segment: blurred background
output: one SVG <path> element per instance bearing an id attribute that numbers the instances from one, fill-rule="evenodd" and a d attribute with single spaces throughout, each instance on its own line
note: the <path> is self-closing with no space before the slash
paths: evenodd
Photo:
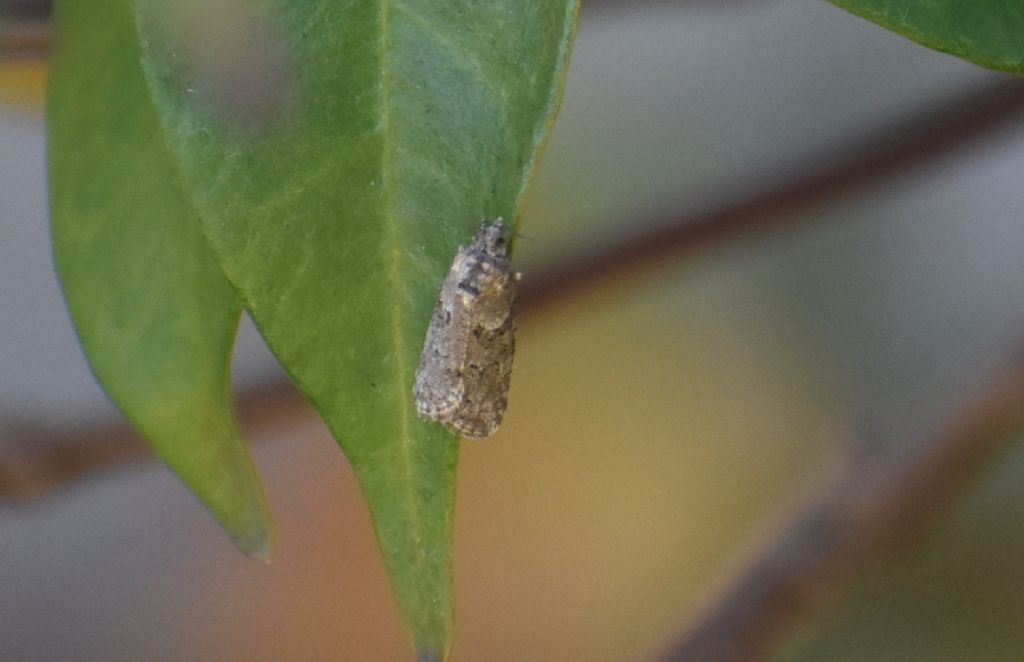
<path id="1" fill-rule="evenodd" d="M 1002 363 L 1024 334 L 1024 103 L 944 151 L 928 153 L 896 169 L 799 206 L 766 229 L 675 256 L 671 252 L 524 310 L 508 417 L 497 437 L 462 447 L 456 522 L 458 625 L 454 660 L 645 660 L 660 656 L 712 603 L 800 502 L 829 486 L 837 467 L 864 445 L 904 444 L 943 424 L 965 394 Z M 562 111 L 529 198 L 515 257 L 527 283 L 554 273 L 559 265 L 814 174 L 873 140 L 917 130 L 940 109 L 971 108 L 1009 79 L 923 48 L 817 0 L 634 2 L 591 0 L 584 8 Z M 254 451 L 279 528 L 275 558 L 269 567 L 243 558 L 190 494 L 133 439 L 139 457 L 30 499 L 0 501 L 0 659 L 30 661 L 405 660 L 411 652 L 395 611 L 364 507 L 345 459 L 314 414 L 277 388 L 284 378 L 250 326 L 242 329 L 235 365 L 239 389 L 282 399 L 281 415 L 249 420 Z M 773 660 L 1019 660 L 1024 649 L 1024 451 L 1011 446 L 937 517 L 917 544 L 877 557 L 852 586 L 785 634 Z M 32 457 L 42 443 L 78 444 L 83 458 L 121 434 L 117 415 L 89 374 L 64 307 L 49 253 L 43 109 L 45 21 L 13 22 L 8 11 L 0 85 L 0 449 L 11 458 Z M 23 18 L 32 4 L 6 3 Z"/>

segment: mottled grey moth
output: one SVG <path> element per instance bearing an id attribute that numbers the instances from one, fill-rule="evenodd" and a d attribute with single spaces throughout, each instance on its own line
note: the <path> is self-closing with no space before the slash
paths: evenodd
<path id="1" fill-rule="evenodd" d="M 468 438 L 482 438 L 493 434 L 498 428 L 505 412 L 514 351 L 515 320 L 514 307 L 520 274 L 512 269 L 507 254 L 503 221 L 499 218 L 492 224 L 483 224 L 470 245 L 459 249 L 443 285 L 427 332 L 420 363 L 415 375 L 414 400 L 417 413 L 424 420 L 441 422 L 452 432 Z"/>

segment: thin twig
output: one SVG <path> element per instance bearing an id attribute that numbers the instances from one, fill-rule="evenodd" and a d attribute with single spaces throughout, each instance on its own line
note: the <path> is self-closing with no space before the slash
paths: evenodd
<path id="1" fill-rule="evenodd" d="M 49 20 L 52 10 L 52 2 L 48 0 L 0 0 L 0 59 L 42 59 L 48 54 L 50 43 L 50 27 Z"/>
<path id="2" fill-rule="evenodd" d="M 1024 114 L 1024 80 L 994 75 L 994 80 L 957 93 L 928 111 L 902 119 L 851 146 L 811 160 L 793 176 L 762 192 L 754 192 L 707 212 L 694 214 L 654 213 L 629 223 L 632 235 L 612 238 L 602 247 L 588 253 L 560 260 L 559 264 L 524 280 L 521 302 L 523 309 L 539 308 L 603 287 L 624 275 L 655 268 L 738 237 L 796 224 L 798 213 L 849 193 L 910 173 L 962 149 Z M 754 181 L 774 180 L 770 175 Z M 649 229 L 639 232 L 632 231 L 637 227 Z"/>
<path id="3" fill-rule="evenodd" d="M 0 0 L 0 19 L 28 21 L 30 20 L 39 23 L 44 23 L 48 21 L 53 11 L 53 0 Z"/>
<path id="4" fill-rule="evenodd" d="M 721 599 L 676 645 L 665 659 L 682 662 L 757 662 L 765 659 L 801 619 L 831 601 L 883 550 L 901 550 L 914 540 L 984 466 L 1024 432 L 1024 346 L 1002 373 L 982 388 L 960 414 L 916 443 L 890 443 L 882 449 L 852 459 L 840 480 L 830 481 L 821 494 L 802 508 L 776 538 L 762 550 Z"/>
<path id="5" fill-rule="evenodd" d="M 6 415 L 0 431 L 0 500 L 7 499 L 18 501 L 37 498 L 85 479 L 95 478 L 109 471 L 135 463 L 151 461 L 154 457 L 135 432 L 126 423 L 116 422 L 76 424 L 72 427 L 47 427 L 34 421 L 18 420 Z M 254 438 L 264 437 L 270 429 L 286 429 L 289 424 L 310 415 L 312 410 L 289 381 L 281 380 L 266 386 L 253 388 L 240 394 L 238 398 L 239 415 L 247 432 Z"/>
<path id="6" fill-rule="evenodd" d="M 0 25 L 0 59 L 13 60 L 42 60 L 48 53 L 50 35 L 48 27 L 44 24 L 31 24 L 9 23 Z"/>

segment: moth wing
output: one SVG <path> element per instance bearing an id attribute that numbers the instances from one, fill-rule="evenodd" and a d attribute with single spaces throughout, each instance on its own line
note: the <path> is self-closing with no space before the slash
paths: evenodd
<path id="1" fill-rule="evenodd" d="M 462 378 L 465 388 L 461 405 L 448 424 L 452 430 L 468 438 L 484 438 L 494 433 L 501 424 L 507 405 L 507 397 L 515 348 L 515 321 L 512 309 L 514 288 L 504 290 L 502 296 L 508 296 L 509 300 L 503 304 L 506 314 L 501 325 L 491 330 L 479 324 L 467 334 L 466 357 L 462 372 Z"/>
<path id="2" fill-rule="evenodd" d="M 421 360 L 415 376 L 414 391 L 414 401 L 417 413 L 420 417 L 429 420 L 447 422 L 462 405 L 466 387 L 461 372 L 461 367 L 466 355 L 470 330 L 465 301 L 456 291 L 457 279 L 450 273 L 442 288 L 441 296 L 435 308 L 427 333 Z"/>

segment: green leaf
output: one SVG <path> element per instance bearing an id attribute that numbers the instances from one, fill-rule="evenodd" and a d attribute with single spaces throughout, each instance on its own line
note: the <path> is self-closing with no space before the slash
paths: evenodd
<path id="1" fill-rule="evenodd" d="M 115 402 L 163 460 L 183 479 L 247 554 L 264 557 L 269 553 L 269 524 L 261 487 L 233 414 L 229 392 L 229 359 L 241 308 L 234 293 L 202 239 L 196 217 L 166 145 L 146 87 L 132 6 L 123 0 L 64 0 L 56 5 L 57 50 L 52 63 L 49 97 L 49 150 L 53 238 L 56 261 L 72 317 L 95 374 Z"/>
<path id="2" fill-rule="evenodd" d="M 988 68 L 1024 75 L 1024 4 L 1019 0 L 866 0 L 831 0 L 832 3 L 928 47 L 947 53 Z"/>
<path id="3" fill-rule="evenodd" d="M 147 71 L 168 139 L 178 154 L 214 250 L 272 350 L 327 423 L 349 458 L 368 503 L 396 598 L 422 658 L 446 658 L 452 641 L 452 527 L 457 441 L 439 425 L 417 420 L 412 400 L 413 375 L 439 288 L 459 245 L 468 243 L 483 220 L 502 216 L 514 226 L 529 177 L 557 107 L 576 17 L 577 0 L 435 0 L 358 2 L 278 0 L 179 3 L 145 2 L 140 5 Z"/>

